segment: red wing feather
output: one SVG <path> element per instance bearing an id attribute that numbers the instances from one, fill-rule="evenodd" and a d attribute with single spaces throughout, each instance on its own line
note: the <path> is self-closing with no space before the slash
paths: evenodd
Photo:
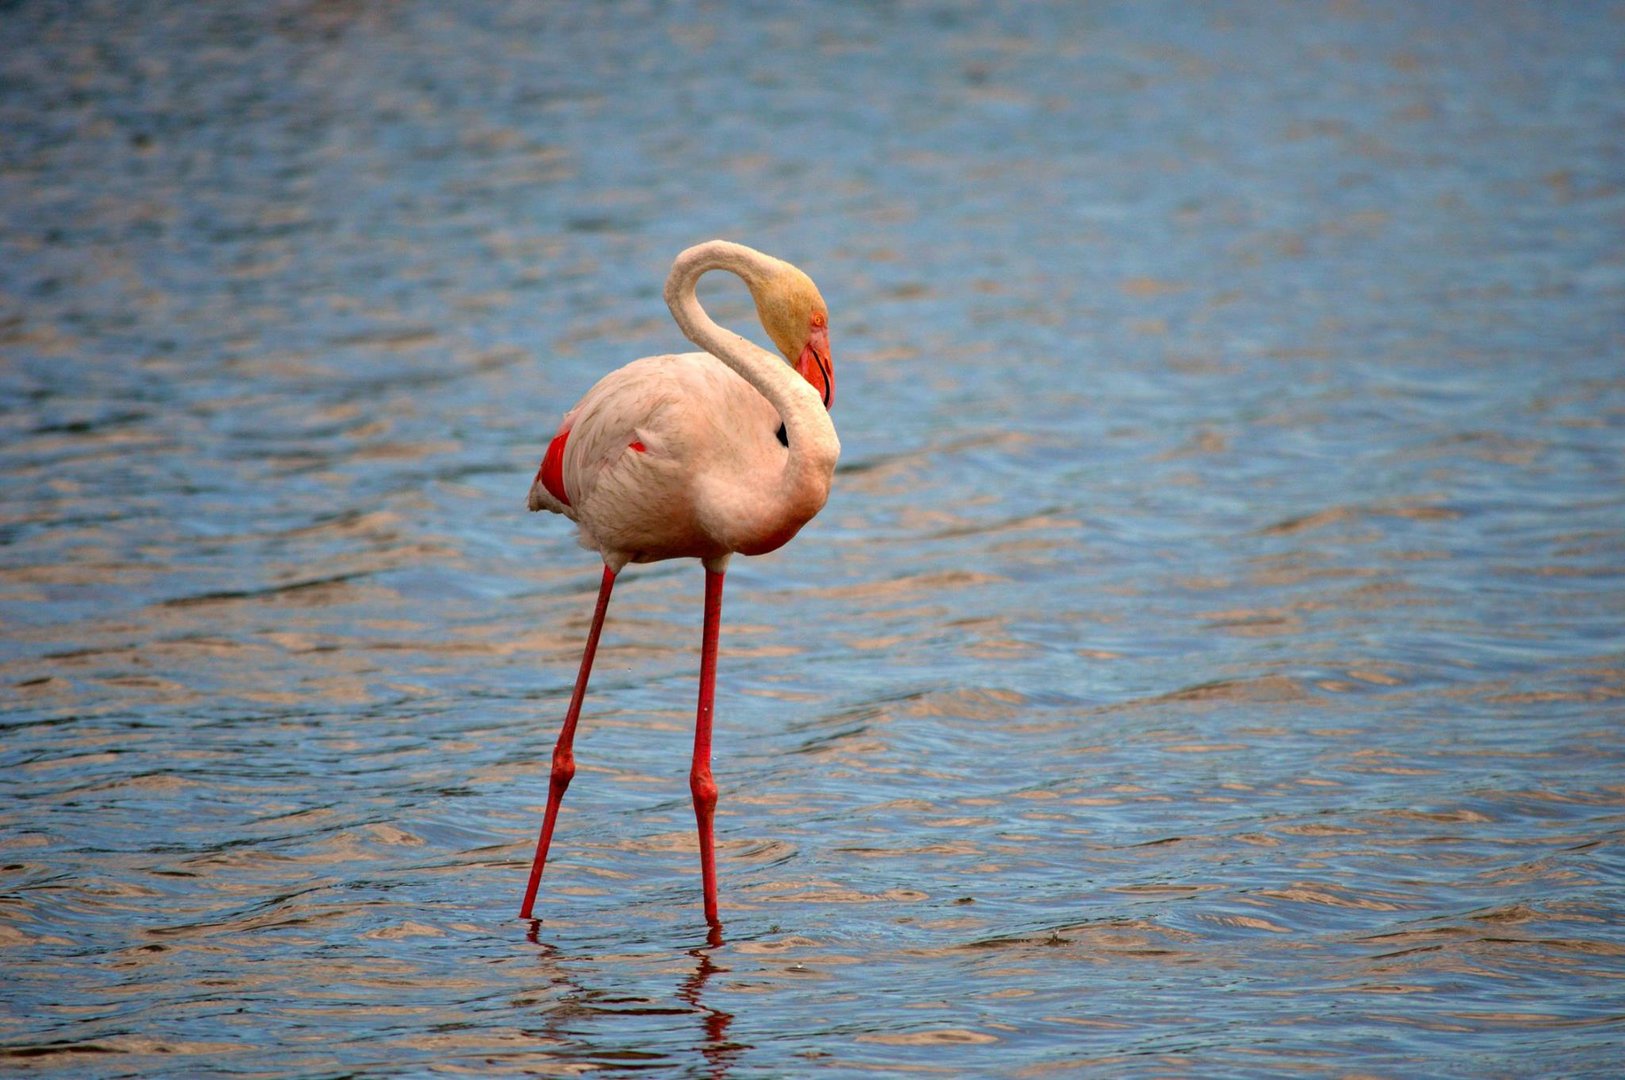
<path id="1" fill-rule="evenodd" d="M 559 432 L 550 443 L 540 467 L 537 476 L 546 490 L 562 504 L 569 506 L 571 502 L 566 493 L 563 477 L 563 457 L 569 434 L 569 428 Z"/>

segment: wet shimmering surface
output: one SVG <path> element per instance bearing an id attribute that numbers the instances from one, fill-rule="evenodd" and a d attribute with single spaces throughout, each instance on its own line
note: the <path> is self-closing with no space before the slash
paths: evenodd
<path id="1" fill-rule="evenodd" d="M 5 1067 L 65 1076 L 653 1072 L 658 1075 L 1609 1075 L 1625 1043 L 1625 650 L 1625 95 L 1625 15 L 1619 5 L 822 5 L 49 4 L 22 1 L 0 15 L 0 695 L 0 924 Z M 686 780 L 701 573 L 675 563 L 630 572 L 613 604 L 537 926 L 515 920 L 548 766 L 599 574 L 561 521 L 524 514 L 524 493 L 556 415 L 609 366 L 681 345 L 658 294 L 672 254 L 712 234 L 741 239 L 802 264 L 831 303 L 844 457 L 831 505 L 786 551 L 733 565 L 724 635 L 716 758 L 725 943 L 706 944 Z M 743 289 L 708 280 L 707 303 L 749 330 Z"/>

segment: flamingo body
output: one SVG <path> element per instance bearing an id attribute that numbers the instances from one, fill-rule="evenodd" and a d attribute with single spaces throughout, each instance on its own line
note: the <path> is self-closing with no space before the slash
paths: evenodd
<path id="1" fill-rule="evenodd" d="M 614 581 L 626 564 L 697 557 L 707 570 L 694 756 L 690 777 L 699 835 L 705 913 L 714 930 L 719 928 L 712 829 L 717 790 L 710 768 L 712 714 L 723 579 L 730 556 L 769 553 L 787 542 L 826 504 L 840 446 L 827 411 L 834 401 L 834 373 L 829 351 L 826 308 L 813 282 L 796 267 L 741 245 L 713 240 L 680 253 L 668 277 L 664 296 L 680 328 L 703 352 L 654 356 L 635 361 L 601 378 L 560 422 L 529 490 L 528 508 L 563 514 L 576 524 L 580 541 L 604 559 L 603 579 L 575 687 L 553 756 L 548 804 L 520 917 L 530 917 L 564 792 L 574 774 L 573 738 Z M 760 320 L 787 362 L 713 322 L 697 301 L 695 286 L 702 273 L 725 269 L 745 280 Z"/>
<path id="2" fill-rule="evenodd" d="M 780 547 L 823 507 L 828 489 L 788 504 L 772 489 L 784 471 L 790 451 L 774 436 L 781 422 L 778 412 L 749 382 L 705 352 L 641 358 L 605 376 L 565 415 L 529 494 L 529 509 L 558 512 L 575 521 L 582 546 L 604 553 L 606 563 L 641 563 L 687 557 L 711 560 L 736 552 L 754 556 Z"/>

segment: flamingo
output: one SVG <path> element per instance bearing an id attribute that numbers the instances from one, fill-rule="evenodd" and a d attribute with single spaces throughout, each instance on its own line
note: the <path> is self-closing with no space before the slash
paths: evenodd
<path id="1" fill-rule="evenodd" d="M 835 392 L 825 303 L 811 279 L 795 266 L 737 243 L 713 239 L 680 252 L 666 280 L 664 298 L 684 336 L 705 351 L 641 358 L 603 377 L 561 420 L 529 491 L 528 509 L 561 513 L 576 524 L 582 546 L 598 552 L 604 564 L 597 600 L 572 695 L 552 757 L 548 800 L 520 916 L 530 919 L 562 799 L 574 774 L 573 739 L 613 585 L 626 564 L 697 557 L 706 573 L 698 699 L 690 782 L 698 833 L 705 915 L 714 932 L 719 926 L 712 824 L 718 791 L 710 768 L 715 677 L 724 575 L 732 554 L 759 555 L 782 547 L 826 504 L 840 445 L 828 413 Z M 712 321 L 694 292 L 702 274 L 721 269 L 741 277 L 751 293 L 760 323 L 790 364 Z"/>

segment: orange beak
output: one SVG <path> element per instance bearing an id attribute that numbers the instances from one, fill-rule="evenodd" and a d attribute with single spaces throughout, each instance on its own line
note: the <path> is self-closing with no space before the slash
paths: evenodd
<path id="1" fill-rule="evenodd" d="M 796 369 L 820 394 L 827 410 L 833 407 L 835 384 L 827 328 L 821 321 L 816 321 L 811 329 L 806 343 L 795 365 Z"/>

